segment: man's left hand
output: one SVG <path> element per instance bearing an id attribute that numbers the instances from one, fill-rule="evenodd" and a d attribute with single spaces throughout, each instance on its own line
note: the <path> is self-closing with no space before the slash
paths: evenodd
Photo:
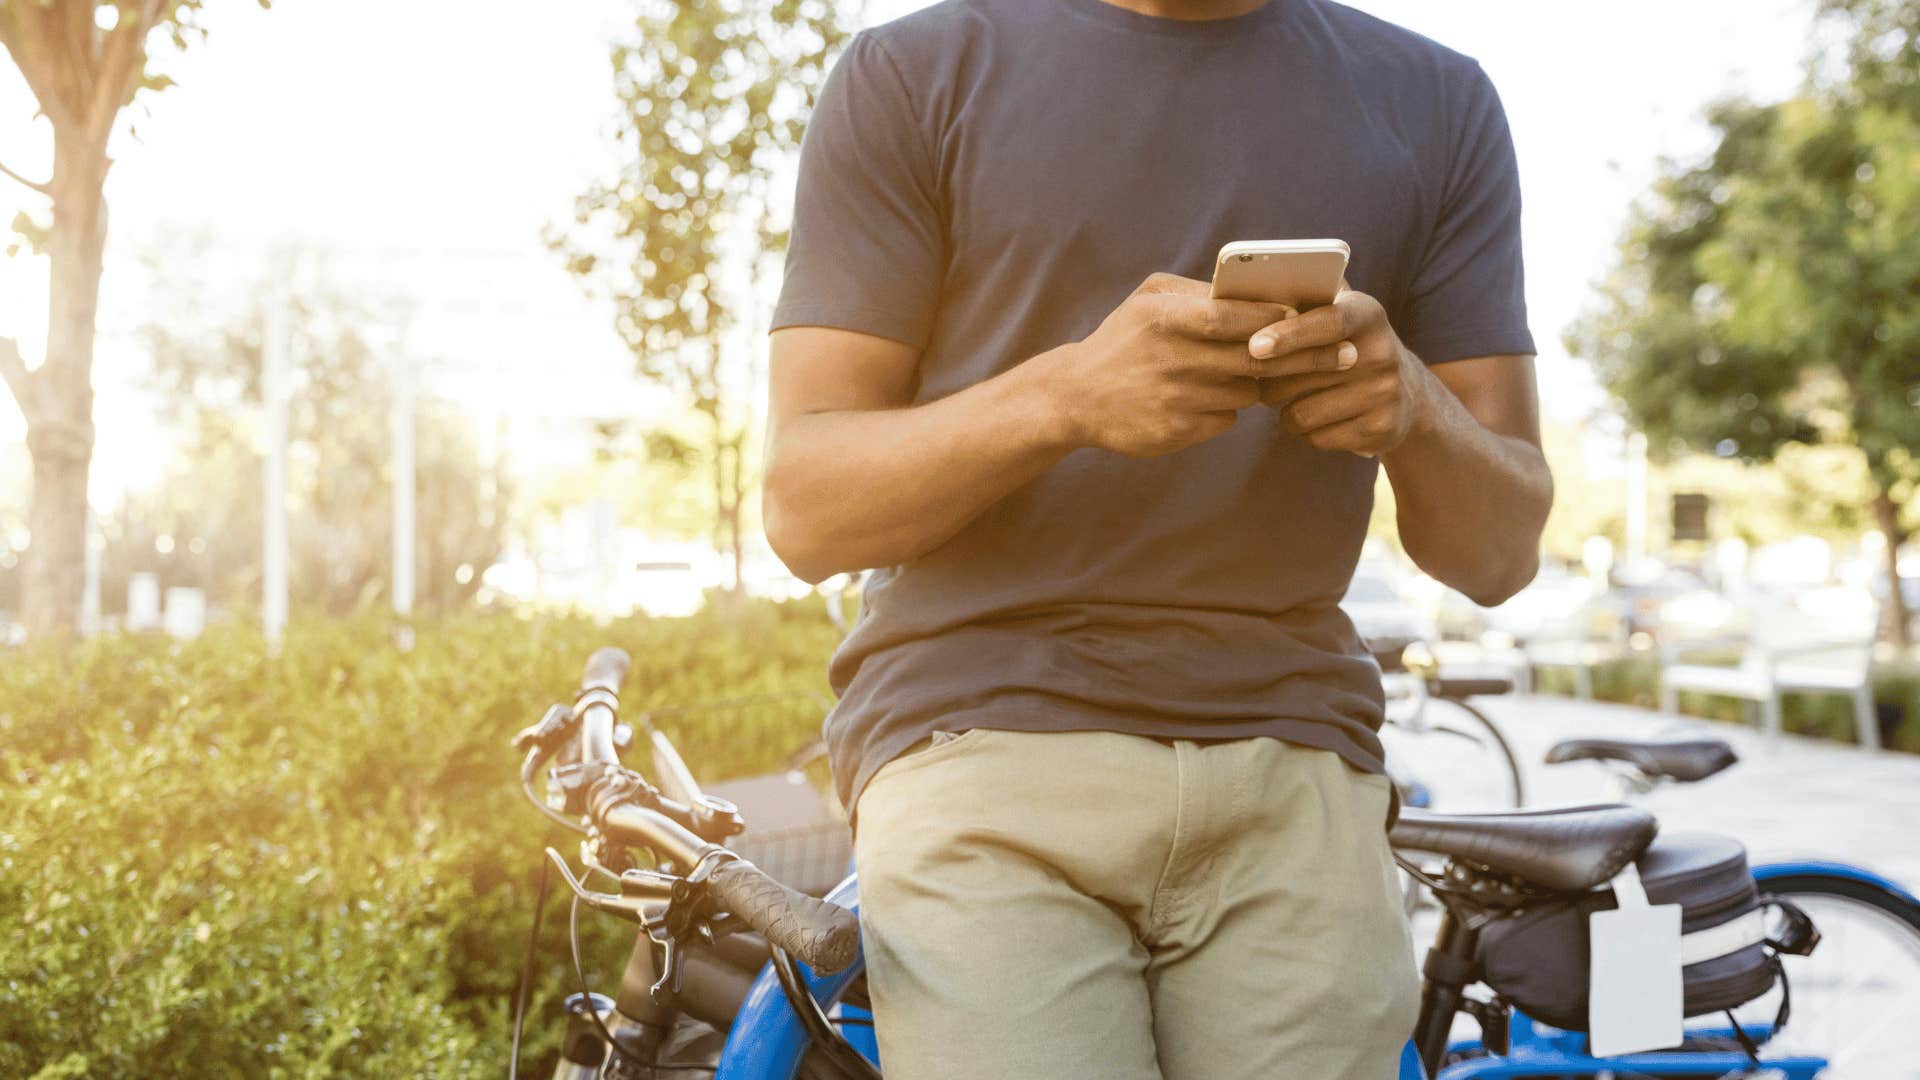
<path id="1" fill-rule="evenodd" d="M 1433 377 L 1424 364 L 1401 343 L 1380 303 L 1370 295 L 1344 288 L 1331 304 L 1283 319 L 1254 334 L 1248 350 L 1261 374 L 1261 399 L 1278 410 L 1285 426 L 1317 449 L 1347 451 L 1376 458 L 1398 447 L 1432 413 Z"/>

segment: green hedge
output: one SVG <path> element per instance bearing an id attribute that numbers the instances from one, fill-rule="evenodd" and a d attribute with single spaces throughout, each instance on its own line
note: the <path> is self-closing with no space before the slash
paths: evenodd
<path id="1" fill-rule="evenodd" d="M 817 605 L 759 605 L 686 619 L 613 623 L 477 615 L 421 628 L 413 651 L 398 653 L 379 621 L 296 623 L 276 659 L 248 629 L 222 626 L 190 645 L 123 635 L 74 646 L 0 654 L 0 1076 L 468 1076 L 504 1074 L 511 998 L 531 916 L 541 845 L 561 841 L 520 798 L 508 736 L 572 693 L 583 660 L 598 644 L 621 644 L 635 656 L 627 703 L 659 705 L 743 694 L 824 694 L 823 662 L 836 635 Z M 804 705 L 663 722 L 697 772 L 712 779 L 765 769 L 816 731 L 820 712 Z M 575 987 L 566 959 L 563 904 L 550 907 L 525 1057 L 544 1076 L 558 1040 L 557 1001 Z M 612 990 L 631 931 L 602 917 L 584 916 L 598 989 Z"/>
<path id="2" fill-rule="evenodd" d="M 1884 746 L 1920 754 L 1920 662 L 1910 661 L 1876 664 L 1873 675 L 1875 699 L 1880 716 Z M 1635 705 L 1651 709 L 1658 708 L 1659 662 L 1652 654 L 1612 660 L 1595 667 L 1591 677 L 1595 699 Z M 1855 741 L 1851 701 L 1838 695 L 1789 695 L 1782 705 L 1782 727 L 1789 732 L 1827 737 L 1848 742 Z M 1741 702 L 1735 699 L 1682 692 L 1679 706 L 1685 714 L 1736 723 L 1746 722 Z M 1542 692 L 1572 694 L 1574 685 L 1571 671 L 1545 670 L 1536 673 L 1536 687 Z"/>

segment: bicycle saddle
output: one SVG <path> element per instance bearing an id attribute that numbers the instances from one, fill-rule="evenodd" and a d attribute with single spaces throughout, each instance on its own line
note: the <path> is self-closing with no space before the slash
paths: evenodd
<path id="1" fill-rule="evenodd" d="M 1586 891 L 1608 881 L 1649 846 L 1658 830 L 1658 821 L 1648 812 L 1622 805 L 1600 805 L 1549 810 L 1464 814 L 1443 814 L 1404 808 L 1389 837 L 1393 847 L 1436 853 L 1511 875 L 1545 889 L 1570 892 Z"/>
<path id="2" fill-rule="evenodd" d="M 1737 762 L 1737 756 L 1729 744 L 1718 738 L 1655 741 L 1600 738 L 1577 738 L 1558 742 L 1550 748 L 1545 757 L 1547 764 L 1581 760 L 1615 760 L 1630 764 L 1649 776 L 1662 777 L 1680 782 L 1693 782 L 1712 776 Z"/>

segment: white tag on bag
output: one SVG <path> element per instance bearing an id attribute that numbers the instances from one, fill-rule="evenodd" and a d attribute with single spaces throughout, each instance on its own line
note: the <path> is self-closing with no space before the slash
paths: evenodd
<path id="1" fill-rule="evenodd" d="M 1589 1004 L 1591 1054 L 1601 1057 L 1675 1047 L 1682 1042 L 1684 1014 L 1680 906 L 1673 904 L 1650 906 L 1635 866 L 1630 863 L 1612 883 L 1618 909 L 1593 912 L 1589 925 L 1591 946 Z"/>

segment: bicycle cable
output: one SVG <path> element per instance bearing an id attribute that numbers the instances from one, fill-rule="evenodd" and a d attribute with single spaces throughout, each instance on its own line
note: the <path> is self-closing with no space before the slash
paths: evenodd
<path id="1" fill-rule="evenodd" d="M 593 997 L 584 972 L 579 946 L 578 927 L 578 914 L 580 907 L 580 896 L 576 893 L 571 904 L 569 922 L 570 949 L 574 968 L 584 1006 L 607 1045 L 609 1053 L 618 1053 L 618 1047 L 593 1002 Z"/>
<path id="2" fill-rule="evenodd" d="M 541 872 L 527 948 L 516 994 L 512 1035 L 509 1080 L 517 1080 L 526 1004 L 536 957 L 539 931 L 550 885 L 550 865 L 544 857 L 540 860 Z"/>

